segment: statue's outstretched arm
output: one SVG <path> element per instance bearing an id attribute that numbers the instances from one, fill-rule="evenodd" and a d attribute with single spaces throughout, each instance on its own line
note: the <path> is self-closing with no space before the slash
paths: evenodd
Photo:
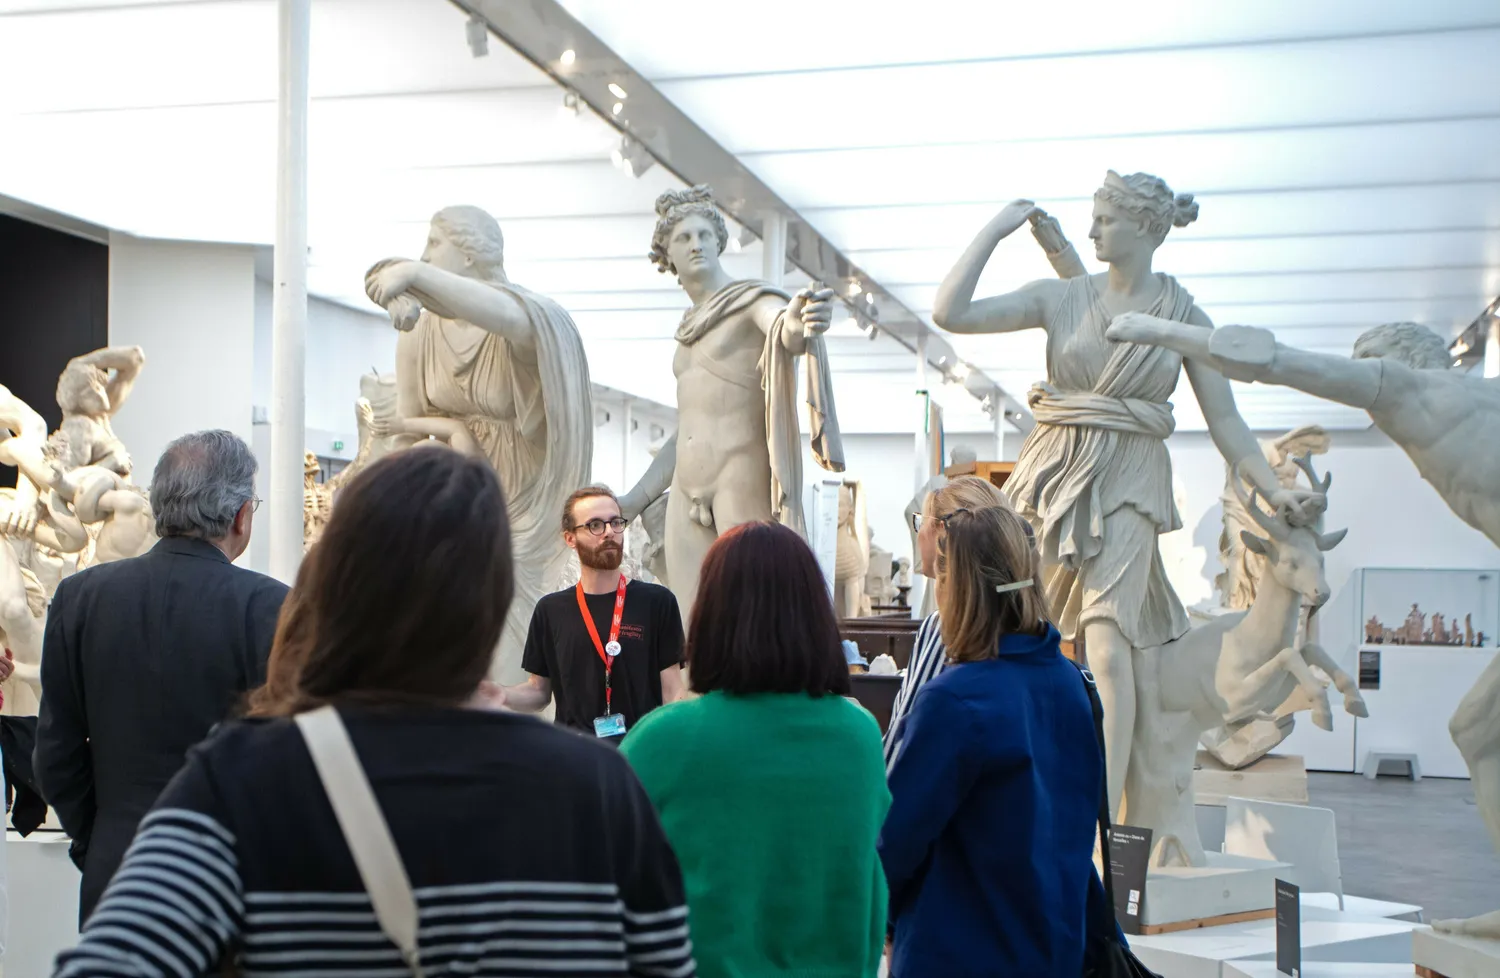
<path id="1" fill-rule="evenodd" d="M 446 271 L 427 262 L 396 259 L 379 262 L 366 273 L 366 292 L 378 305 L 388 308 L 403 295 L 409 295 L 434 314 L 444 318 L 464 320 L 503 337 L 519 350 L 534 350 L 536 346 L 535 330 L 525 310 L 513 296 L 480 280 Z"/>
<path id="2" fill-rule="evenodd" d="M 985 266 L 998 244 L 1030 219 L 1037 209 L 1030 201 L 1018 200 L 1007 206 L 981 231 L 939 286 L 932 319 L 943 328 L 954 333 L 995 333 L 1045 327 L 1051 303 L 1060 297 L 1067 285 L 1058 281 L 1037 281 L 1008 294 L 975 300 L 973 295 Z"/>
<path id="3" fill-rule="evenodd" d="M 106 392 L 110 402 L 110 414 L 116 412 L 128 397 L 145 361 L 143 350 L 138 346 L 120 347 L 99 349 L 77 359 L 112 372 L 106 386 Z"/>
<path id="4" fill-rule="evenodd" d="M 1231 326 L 1216 328 L 1168 321 L 1136 312 L 1116 317 L 1106 334 L 1112 340 L 1150 344 L 1173 350 L 1189 358 L 1204 362 L 1228 379 L 1286 386 L 1329 400 L 1364 409 L 1371 407 L 1380 389 L 1383 369 L 1380 361 L 1309 352 L 1278 343 L 1271 331 L 1257 327 Z"/>

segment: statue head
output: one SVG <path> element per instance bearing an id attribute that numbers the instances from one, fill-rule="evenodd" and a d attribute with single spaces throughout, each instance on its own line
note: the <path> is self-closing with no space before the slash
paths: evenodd
<path id="1" fill-rule="evenodd" d="M 968 446 L 959 445 L 953 447 L 950 452 L 950 464 L 955 466 L 973 464 L 977 461 L 977 453 L 973 448 Z"/>
<path id="2" fill-rule="evenodd" d="M 1150 174 L 1137 173 L 1122 177 L 1111 169 L 1094 197 L 1093 220 L 1089 236 L 1094 243 L 1098 260 L 1111 263 L 1136 254 L 1149 254 L 1159 247 L 1172 227 L 1184 227 L 1197 218 L 1198 206 L 1190 194 L 1175 195 L 1164 181 Z"/>
<path id="3" fill-rule="evenodd" d="M 111 407 L 107 391 L 108 375 L 102 368 L 75 360 L 70 361 L 59 377 L 56 393 L 56 401 L 64 414 L 96 415 L 108 412 Z"/>
<path id="4" fill-rule="evenodd" d="M 482 279 L 503 278 L 503 236 L 497 221 L 485 211 L 475 206 L 461 205 L 444 208 L 433 216 L 427 243 L 421 260 L 451 273 Z"/>
<path id="5" fill-rule="evenodd" d="M 1415 323 L 1392 323 L 1375 327 L 1361 335 L 1356 341 L 1352 356 L 1356 359 L 1374 358 L 1394 360 L 1414 369 L 1449 369 L 1453 360 L 1447 344 L 1439 335 L 1426 327 Z"/>
<path id="6" fill-rule="evenodd" d="M 715 271 L 719 264 L 718 259 L 727 245 L 729 236 L 723 217 L 713 200 L 711 189 L 705 185 L 700 185 L 681 191 L 667 191 L 657 198 L 655 208 L 658 218 L 653 234 L 649 256 L 660 272 L 697 277 Z"/>
<path id="7" fill-rule="evenodd" d="M 304 476 L 315 476 L 321 472 L 321 464 L 316 454 L 310 450 L 304 452 Z"/>

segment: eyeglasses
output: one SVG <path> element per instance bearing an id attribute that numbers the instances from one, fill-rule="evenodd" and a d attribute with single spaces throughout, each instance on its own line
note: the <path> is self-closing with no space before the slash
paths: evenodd
<path id="1" fill-rule="evenodd" d="M 609 520 L 596 519 L 577 525 L 573 528 L 575 532 L 581 529 L 587 529 L 590 534 L 596 537 L 604 536 L 606 529 L 616 533 L 622 533 L 628 525 L 627 521 L 620 517 L 616 517 Z"/>
<path id="2" fill-rule="evenodd" d="M 929 518 L 940 524 L 946 526 L 951 519 L 962 514 L 970 514 L 970 510 L 966 508 L 959 508 L 946 515 L 940 516 L 927 517 L 920 513 L 911 513 L 910 524 L 913 532 L 919 532 Z"/>
<path id="3" fill-rule="evenodd" d="M 254 497 L 250 500 L 252 513 L 257 512 L 263 500 L 258 497 Z"/>

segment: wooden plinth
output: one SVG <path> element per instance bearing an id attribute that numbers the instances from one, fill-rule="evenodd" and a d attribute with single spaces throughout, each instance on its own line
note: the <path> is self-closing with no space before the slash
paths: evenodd
<path id="1" fill-rule="evenodd" d="M 1141 935 L 1156 935 L 1274 918 L 1275 914 L 1274 908 L 1265 909 L 1162 924 L 1141 926 Z"/>

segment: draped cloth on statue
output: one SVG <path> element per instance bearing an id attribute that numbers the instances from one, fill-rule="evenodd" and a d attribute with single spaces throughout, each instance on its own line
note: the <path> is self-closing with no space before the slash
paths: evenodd
<path id="1" fill-rule="evenodd" d="M 1186 613 L 1166 576 L 1155 538 L 1182 526 L 1172 493 L 1171 461 L 1164 441 L 1175 428 L 1169 399 L 1179 378 L 1182 356 L 1164 348 L 1108 341 L 1104 333 L 1112 318 L 1089 275 L 1070 279 L 1062 302 L 1048 327 L 1047 359 L 1050 382 L 1034 386 L 1027 397 L 1037 423 L 1024 444 L 1016 468 L 1004 488 L 1018 511 L 1032 523 L 1041 541 L 1046 593 L 1051 613 L 1065 636 L 1075 637 L 1092 621 L 1112 621 L 1135 648 L 1153 647 L 1182 636 L 1189 628 Z M 1169 276 L 1158 275 L 1163 292 L 1145 314 L 1186 322 L 1194 306 L 1191 295 Z"/>
<path id="2" fill-rule="evenodd" d="M 519 663 L 534 606 L 541 596 L 557 589 L 570 553 L 561 539 L 558 522 L 568 495 L 589 482 L 592 459 L 591 389 L 587 362 L 577 329 L 566 310 L 550 299 L 511 284 L 486 283 L 513 297 L 525 311 L 535 334 L 535 351 L 516 351 L 506 338 L 469 324 L 442 319 L 425 310 L 416 326 L 421 352 L 421 383 L 424 414 L 461 419 L 494 466 L 505 494 L 510 519 L 515 575 L 515 594 L 491 671 L 492 678 L 511 685 L 525 680 Z"/>
<path id="3" fill-rule="evenodd" d="M 790 297 L 786 292 L 764 281 L 746 280 L 730 283 L 683 315 L 675 339 L 688 348 L 695 364 L 731 384 L 764 391 L 767 444 L 772 479 L 769 489 L 772 514 L 777 521 L 807 536 L 802 504 L 802 442 L 796 414 L 796 359 L 786 348 L 784 312 L 766 333 L 765 345 L 755 375 L 747 375 L 711 357 L 697 342 L 726 317 L 745 311 L 762 296 L 770 295 L 785 303 Z M 806 340 L 807 372 L 806 401 L 809 413 L 812 451 L 821 468 L 840 473 L 846 467 L 834 403 L 826 343 L 820 335 Z"/>

